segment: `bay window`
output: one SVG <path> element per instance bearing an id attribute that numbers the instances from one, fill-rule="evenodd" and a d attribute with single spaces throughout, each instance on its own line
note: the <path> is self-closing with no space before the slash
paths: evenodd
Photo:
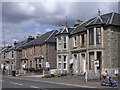
<path id="1" fill-rule="evenodd" d="M 94 28 L 90 28 L 92 29 L 89 29 L 89 44 L 92 45 L 94 44 Z"/>
<path id="2" fill-rule="evenodd" d="M 83 35 L 85 34 L 81 35 L 82 40 L 81 38 L 82 42 L 82 46 L 86 45 L 85 44 L 85 36 L 84 38 L 85 35 Z"/>
<path id="3" fill-rule="evenodd" d="M 96 42 L 97 44 L 101 44 L 101 27 L 97 27 L 96 30 Z"/>
<path id="4" fill-rule="evenodd" d="M 61 38 L 58 38 L 58 48 L 60 51 L 61 47 Z"/>
<path id="5" fill-rule="evenodd" d="M 59 69 L 63 68 L 61 66 L 62 64 L 61 55 L 58 55 L 58 69 Z"/>
<path id="6" fill-rule="evenodd" d="M 67 58 L 67 56 L 65 54 L 63 57 L 63 68 L 66 69 L 67 67 L 67 62 L 66 64 Z"/>
<path id="7" fill-rule="evenodd" d="M 64 37 L 64 43 L 63 41 L 64 47 L 65 50 L 66 48 L 66 37 Z"/>
<path id="8" fill-rule="evenodd" d="M 78 46 L 77 45 L 77 37 L 75 35 L 74 40 L 74 47 Z"/>

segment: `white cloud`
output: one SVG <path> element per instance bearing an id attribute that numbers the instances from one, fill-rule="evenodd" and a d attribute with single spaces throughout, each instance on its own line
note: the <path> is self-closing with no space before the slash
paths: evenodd
<path id="1" fill-rule="evenodd" d="M 29 3 L 25 2 L 27 3 L 22 3 L 24 2 L 20 3 L 19 2 L 19 6 L 20 10 L 24 11 L 24 13 L 29 14 L 29 15 L 33 13 L 35 9 L 35 7 Z"/>
<path id="2" fill-rule="evenodd" d="M 47 31 L 52 31 L 52 29 L 48 28 L 44 31 L 49 32 Z"/>

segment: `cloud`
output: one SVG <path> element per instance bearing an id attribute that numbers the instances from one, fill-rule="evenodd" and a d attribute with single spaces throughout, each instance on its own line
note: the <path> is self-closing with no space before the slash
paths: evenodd
<path id="1" fill-rule="evenodd" d="M 44 31 L 49 32 L 47 31 L 52 31 L 52 29 L 48 28 Z"/>
<path id="2" fill-rule="evenodd" d="M 58 27 L 60 22 L 61 25 L 66 23 L 66 15 L 67 17 L 67 21 L 69 26 L 73 26 L 76 21 L 76 20 L 81 19 L 79 20 L 85 21 L 97 15 L 97 10 L 100 9 L 102 14 L 109 12 L 116 11 L 116 12 L 118 11 L 117 2 L 56 2 L 53 0 L 51 1 L 53 2 L 45 2 L 47 1 L 41 2 L 3 2 L 2 5 L 2 29 L 4 29 L 6 33 L 6 43 L 10 43 L 9 44 L 14 40 L 12 39 L 23 40 L 29 35 L 35 35 L 37 31 L 38 32 L 43 33 L 47 31 L 51 30 Z M 49 28 L 51 27 L 49 26 L 54 26 L 54 28 Z M 42 28 L 45 27 L 47 28 Z M 49 27 L 47 27 L 48 25 Z"/>

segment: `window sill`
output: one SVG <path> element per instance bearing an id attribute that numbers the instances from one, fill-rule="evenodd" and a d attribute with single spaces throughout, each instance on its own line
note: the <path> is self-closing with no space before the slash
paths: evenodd
<path id="1" fill-rule="evenodd" d="M 101 45 L 101 43 L 96 43 L 96 45 Z"/>
<path id="2" fill-rule="evenodd" d="M 78 46 L 74 46 L 73 49 L 76 49 L 77 47 Z"/>

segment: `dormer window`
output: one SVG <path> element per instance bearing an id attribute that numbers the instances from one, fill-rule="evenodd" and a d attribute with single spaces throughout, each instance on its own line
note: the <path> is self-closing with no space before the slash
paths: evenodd
<path id="1" fill-rule="evenodd" d="M 64 47 L 65 50 L 66 48 L 66 37 L 64 37 L 64 43 L 63 41 Z"/>

